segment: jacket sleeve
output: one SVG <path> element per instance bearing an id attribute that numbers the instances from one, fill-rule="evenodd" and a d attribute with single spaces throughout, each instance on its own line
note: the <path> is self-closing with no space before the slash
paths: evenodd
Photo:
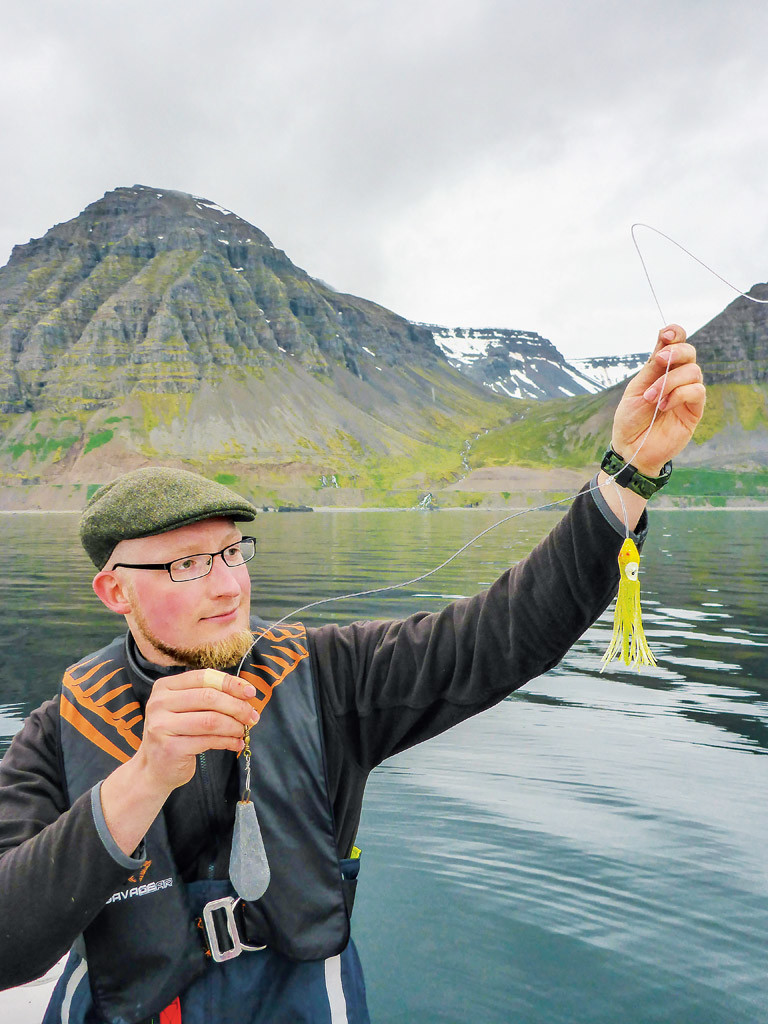
<path id="1" fill-rule="evenodd" d="M 98 831 L 91 803 L 91 792 L 83 794 L 68 810 L 61 780 L 57 738 L 57 703 L 51 700 L 32 713 L 0 763 L 0 990 L 40 977 L 65 953 L 113 892 L 120 888 L 132 870 L 111 856 Z"/>
<path id="2" fill-rule="evenodd" d="M 486 592 L 453 603 L 434 614 L 418 613 L 402 621 L 357 623 L 310 630 L 316 676 L 326 719 L 332 721 L 338 743 L 363 771 L 368 771 L 389 756 L 436 735 L 460 721 L 495 704 L 505 696 L 558 663 L 573 644 L 606 608 L 618 586 L 617 558 L 625 531 L 608 507 L 583 491 L 563 518 L 528 557 L 507 571 Z M 634 538 L 642 544 L 646 521 L 645 512 Z"/>

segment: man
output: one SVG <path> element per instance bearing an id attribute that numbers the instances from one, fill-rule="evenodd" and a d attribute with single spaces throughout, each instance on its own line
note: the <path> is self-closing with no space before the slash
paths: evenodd
<path id="1" fill-rule="evenodd" d="M 127 474 L 97 492 L 81 517 L 82 542 L 98 568 L 92 587 L 104 605 L 126 619 L 129 633 L 68 669 L 59 696 L 31 714 L 0 766 L 0 988 L 36 978 L 72 948 L 44 1022 L 134 1024 L 141 1021 L 262 1024 L 368 1020 L 362 974 L 348 929 L 358 864 L 354 843 L 367 774 L 384 759 L 494 704 L 523 683 L 553 666 L 609 603 L 617 584 L 617 554 L 627 526 L 640 541 L 645 533 L 645 497 L 669 475 L 665 464 L 685 446 L 701 416 L 706 396 L 694 352 L 680 327 L 664 330 L 649 362 L 629 384 L 615 415 L 611 448 L 635 464 L 618 475 L 626 488 L 598 474 L 599 491 L 583 493 L 542 544 L 482 594 L 406 620 L 314 628 L 249 623 L 251 542 L 234 524 L 256 515 L 251 504 L 222 486 L 178 470 L 150 469 Z M 238 899 L 229 876 L 234 821 L 250 795 L 258 815 L 271 877 L 263 897 Z M 246 835 L 234 841 L 246 870 L 260 855 Z M 247 728 L 254 769 L 250 793 L 245 793 L 243 746 Z"/>

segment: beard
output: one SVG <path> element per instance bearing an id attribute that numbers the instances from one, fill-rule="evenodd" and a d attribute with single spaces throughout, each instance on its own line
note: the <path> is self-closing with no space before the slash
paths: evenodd
<path id="1" fill-rule="evenodd" d="M 177 648 L 166 644 L 157 637 L 146 636 L 154 646 L 179 664 L 191 669 L 199 669 L 210 668 L 222 670 L 239 665 L 240 661 L 248 654 L 254 644 L 254 637 L 250 630 L 242 630 L 224 639 L 186 648 Z"/>
<path id="2" fill-rule="evenodd" d="M 130 594 L 129 599 L 132 605 L 132 616 L 141 635 L 158 650 L 172 659 L 175 663 L 191 669 L 211 668 L 221 670 L 237 665 L 250 651 L 254 643 L 254 636 L 250 630 L 241 630 L 223 639 L 189 647 L 176 647 L 168 644 L 155 635 L 149 626 L 138 603 Z"/>

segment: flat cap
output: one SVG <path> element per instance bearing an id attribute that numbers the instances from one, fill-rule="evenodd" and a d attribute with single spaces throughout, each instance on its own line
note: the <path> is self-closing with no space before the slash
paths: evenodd
<path id="1" fill-rule="evenodd" d="M 194 473 L 183 470 L 161 467 L 148 467 L 129 472 L 100 488 L 87 503 L 80 520 L 80 537 L 86 552 L 99 570 L 103 569 L 116 545 L 122 540 L 159 534 L 190 524 L 218 517 L 249 521 L 255 518 L 257 510 L 250 502 L 227 487 Z"/>

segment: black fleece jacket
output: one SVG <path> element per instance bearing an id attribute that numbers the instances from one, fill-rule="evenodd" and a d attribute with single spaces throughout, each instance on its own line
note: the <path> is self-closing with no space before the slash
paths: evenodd
<path id="1" fill-rule="evenodd" d="M 450 604 L 438 613 L 419 613 L 400 621 L 359 622 L 346 626 L 329 625 L 308 630 L 309 649 L 319 696 L 328 780 L 340 857 L 348 856 L 356 834 L 367 775 L 381 761 L 491 706 L 535 676 L 552 668 L 606 607 L 618 586 L 617 558 L 624 530 L 598 497 L 582 493 L 565 516 L 528 557 L 503 574 L 486 592 Z M 69 808 L 64 797 L 58 741 L 58 702 L 53 699 L 31 714 L 0 764 L 0 990 L 40 976 L 65 953 L 113 892 L 122 887 L 134 869 L 129 858 L 117 857 L 99 833 L 90 794 L 84 794 Z M 173 854 L 184 881 L 203 877 L 213 862 L 216 877 L 226 877 L 237 784 L 232 752 L 208 751 L 205 770 L 171 795 L 164 808 Z M 149 695 L 153 679 L 140 658 L 132 682 L 142 704 Z M 645 534 L 645 514 L 635 537 L 640 542 Z"/>

